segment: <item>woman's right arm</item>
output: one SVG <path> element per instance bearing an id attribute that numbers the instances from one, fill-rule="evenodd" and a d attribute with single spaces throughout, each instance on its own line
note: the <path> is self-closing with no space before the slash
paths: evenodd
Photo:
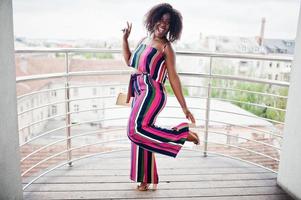
<path id="1" fill-rule="evenodd" d="M 129 24 L 127 21 L 127 28 L 125 28 L 121 31 L 123 31 L 123 38 L 122 51 L 124 59 L 127 65 L 129 65 L 131 54 L 131 53 L 128 42 L 128 38 L 130 34 L 132 26 L 132 24 Z"/>

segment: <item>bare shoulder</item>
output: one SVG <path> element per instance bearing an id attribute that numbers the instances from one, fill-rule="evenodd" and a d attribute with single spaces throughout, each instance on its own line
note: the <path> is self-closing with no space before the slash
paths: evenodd
<path id="1" fill-rule="evenodd" d="M 166 43 L 164 49 L 165 47 L 164 53 L 165 51 L 165 54 L 167 57 L 174 56 L 174 52 L 175 53 L 173 48 L 170 42 L 168 42 Z"/>
<path id="2" fill-rule="evenodd" d="M 143 37 L 139 40 L 139 41 L 136 46 L 139 46 L 142 42 L 143 44 L 143 41 L 148 37 L 145 36 Z"/>

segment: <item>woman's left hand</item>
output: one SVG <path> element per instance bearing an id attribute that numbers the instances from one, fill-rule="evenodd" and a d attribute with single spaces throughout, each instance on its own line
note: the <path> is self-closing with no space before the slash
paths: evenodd
<path id="1" fill-rule="evenodd" d="M 193 115 L 188 109 L 189 108 L 183 108 L 183 111 L 187 119 L 191 121 L 193 123 L 195 123 L 195 119 Z"/>

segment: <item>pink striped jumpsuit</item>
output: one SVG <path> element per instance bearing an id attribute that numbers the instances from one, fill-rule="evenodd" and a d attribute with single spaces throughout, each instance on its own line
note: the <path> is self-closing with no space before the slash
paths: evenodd
<path id="1" fill-rule="evenodd" d="M 128 127 L 127 132 L 128 136 L 131 141 L 131 166 L 130 179 L 136 182 L 140 182 L 157 184 L 159 180 L 156 165 L 154 152 L 173 157 L 176 157 L 181 148 L 184 144 L 188 136 L 189 132 L 188 123 L 184 122 L 170 129 L 162 128 L 155 125 L 156 119 L 161 110 L 163 109 L 166 103 L 166 97 L 167 97 L 164 85 L 167 76 L 167 72 L 164 53 L 155 48 L 142 43 L 133 51 L 130 60 L 130 66 L 143 73 L 136 73 L 131 75 L 128 94 L 133 97 L 131 113 L 128 122 Z"/>

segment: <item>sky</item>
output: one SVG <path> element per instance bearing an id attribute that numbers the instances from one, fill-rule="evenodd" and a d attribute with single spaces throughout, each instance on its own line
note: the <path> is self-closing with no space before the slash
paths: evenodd
<path id="1" fill-rule="evenodd" d="M 143 25 L 144 14 L 153 6 L 163 1 L 155 0 L 48 0 L 13 0 L 14 32 L 15 36 L 42 39 L 94 39 L 98 40 L 117 39 L 122 39 L 122 34 L 121 29 L 125 27 L 127 21 L 132 22 L 133 26 L 130 39 L 138 38 L 139 39 L 147 34 Z M 196 0 L 167 0 L 163 2 L 169 3 L 183 14 L 183 24 L 182 41 L 192 41 L 198 39 L 201 35 L 221 35 L 230 36 L 253 37 L 259 35 L 262 16 L 266 18 L 265 35 L 266 38 L 290 39 L 295 39 L 300 5 L 300 0 Z"/>

